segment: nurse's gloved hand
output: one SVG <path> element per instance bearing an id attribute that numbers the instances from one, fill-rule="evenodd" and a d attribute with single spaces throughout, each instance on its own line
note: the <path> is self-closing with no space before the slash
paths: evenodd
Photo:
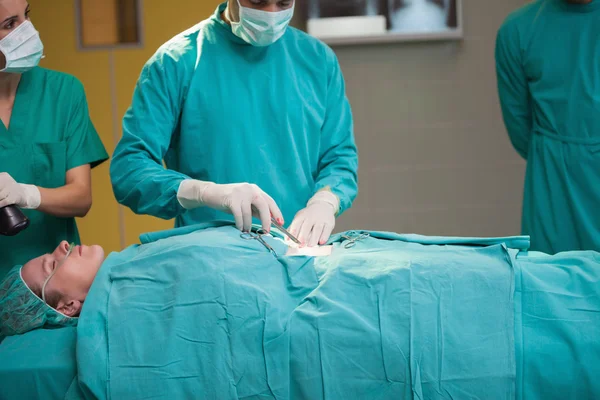
<path id="1" fill-rule="evenodd" d="M 220 184 L 195 180 L 186 180 L 181 183 L 178 193 L 178 199 L 183 208 L 190 209 L 205 206 L 232 214 L 235 219 L 236 227 L 240 230 L 246 232 L 251 230 L 253 216 L 260 219 L 263 230 L 270 233 L 271 225 L 271 217 L 275 218 L 279 223 L 283 224 L 283 217 L 279 208 L 273 199 L 256 185 L 247 183 L 231 184 Z"/>
<path id="2" fill-rule="evenodd" d="M 296 237 L 304 246 L 312 247 L 326 244 L 335 226 L 335 218 L 339 208 L 339 201 L 335 195 L 328 191 L 318 192 L 308 203 L 307 207 L 297 213 L 290 227 L 290 233 Z"/>
<path id="3" fill-rule="evenodd" d="M 0 208 L 1 208 L 11 205 L 15 205 L 21 208 L 30 209 L 37 209 L 41 203 L 41 195 L 37 186 L 17 183 L 7 172 L 2 172 L 0 175 Z"/>

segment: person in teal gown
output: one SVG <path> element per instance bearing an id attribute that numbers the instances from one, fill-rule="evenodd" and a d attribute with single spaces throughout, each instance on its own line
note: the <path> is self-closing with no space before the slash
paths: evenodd
<path id="1" fill-rule="evenodd" d="M 207 221 L 234 218 L 238 229 L 248 231 L 254 217 L 260 218 L 263 228 L 269 232 L 272 217 L 280 223 L 292 222 L 290 229 L 304 244 L 311 246 L 326 243 L 335 225 L 335 218 L 350 207 L 357 193 L 358 160 L 353 131 L 353 119 L 340 66 L 333 51 L 315 38 L 288 26 L 294 11 L 294 1 L 273 1 L 230 0 L 218 6 L 213 16 L 175 37 L 162 46 L 143 68 L 130 107 L 123 120 L 123 135 L 116 148 L 111 165 L 111 179 L 117 200 L 139 214 L 147 214 L 166 219 L 176 218 L 176 226 L 185 226 Z"/>
<path id="2" fill-rule="evenodd" d="M 84 89 L 81 83 L 72 76 L 38 67 L 43 54 L 43 46 L 38 33 L 29 19 L 29 6 L 26 0 L 0 0 L 0 92 L 0 208 L 16 206 L 22 209 L 31 222 L 29 227 L 14 237 L 0 236 L 0 280 L 16 264 L 22 264 L 37 254 L 51 251 L 64 239 L 76 243 L 80 242 L 75 219 L 86 215 L 91 206 L 91 168 L 106 160 L 108 156 L 90 119 Z"/>
<path id="3" fill-rule="evenodd" d="M 519 154 L 527 160 L 522 223 L 522 232 L 532 237 L 532 249 L 550 253 L 572 250 L 600 250 L 600 39 L 600 0 L 537 0 L 512 13 L 501 27 L 497 37 L 496 56 L 499 95 L 505 123 L 512 143 Z"/>

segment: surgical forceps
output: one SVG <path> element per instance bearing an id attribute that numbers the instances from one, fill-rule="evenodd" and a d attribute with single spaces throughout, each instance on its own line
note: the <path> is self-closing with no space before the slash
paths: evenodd
<path id="1" fill-rule="evenodd" d="M 271 221 L 273 225 L 292 241 L 297 244 L 301 246 L 301 242 L 295 237 L 287 230 L 274 219 L 276 218 L 272 218 Z"/>
<path id="2" fill-rule="evenodd" d="M 287 230 L 280 224 L 277 221 L 274 217 L 271 217 L 271 224 L 274 226 L 288 238 L 293 242 L 297 244 L 297 245 L 301 245 L 301 242 Z M 252 206 L 253 211 L 257 212 L 259 210 L 254 206 Z M 262 235 L 266 234 L 263 229 L 263 231 Z"/>
<path id="3" fill-rule="evenodd" d="M 342 238 L 348 240 L 348 244 L 347 242 L 344 246 L 344 248 L 349 249 L 355 246 L 357 241 L 359 241 L 367 238 L 370 237 L 370 233 L 365 233 L 359 234 L 355 232 L 350 232 L 346 235 L 342 235 Z"/>
<path id="4" fill-rule="evenodd" d="M 240 235 L 241 238 L 245 240 L 256 240 L 258 241 L 265 247 L 276 257 L 278 257 L 277 253 L 275 251 L 263 238 L 263 236 L 267 234 L 263 229 L 259 229 L 255 232 L 257 233 L 249 232 L 245 232 Z"/>

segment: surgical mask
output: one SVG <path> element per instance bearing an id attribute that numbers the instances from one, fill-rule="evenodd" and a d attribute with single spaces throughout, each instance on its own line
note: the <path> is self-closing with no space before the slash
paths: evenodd
<path id="1" fill-rule="evenodd" d="M 277 12 L 270 12 L 257 10 L 246 7 L 242 7 L 238 0 L 240 22 L 231 22 L 233 33 L 237 36 L 253 46 L 262 47 L 271 45 L 281 38 L 284 34 L 293 16 L 295 4 L 288 9 Z"/>
<path id="2" fill-rule="evenodd" d="M 26 72 L 36 67 L 39 63 L 43 55 L 44 46 L 40 38 L 39 34 L 30 21 L 25 21 L 8 35 L 0 41 L 0 50 L 4 55 L 6 59 L 6 66 L 0 72 L 15 73 L 21 73 Z"/>

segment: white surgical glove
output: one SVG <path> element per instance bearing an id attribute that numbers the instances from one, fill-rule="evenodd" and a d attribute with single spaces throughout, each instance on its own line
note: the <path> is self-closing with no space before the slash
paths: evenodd
<path id="1" fill-rule="evenodd" d="M 0 175 L 0 208 L 1 208 L 11 205 L 15 205 L 21 208 L 30 209 L 37 209 L 41 203 L 41 195 L 37 186 L 17 183 L 7 172 L 2 172 Z"/>
<path id="2" fill-rule="evenodd" d="M 260 219 L 263 230 L 270 233 L 271 217 L 275 218 L 279 224 L 283 224 L 283 217 L 279 208 L 273 199 L 256 185 L 247 183 L 229 184 L 219 184 L 190 179 L 182 182 L 179 187 L 177 196 L 180 203 L 184 208 L 189 209 L 205 206 L 232 214 L 235 219 L 236 227 L 240 230 L 246 232 L 251 230 L 253 216 Z"/>
<path id="3" fill-rule="evenodd" d="M 339 198 L 329 191 L 325 190 L 319 192 L 310 200 L 305 208 L 297 213 L 290 227 L 290 233 L 296 237 L 302 244 L 311 247 L 326 244 L 335 226 L 335 217 L 339 209 Z"/>

